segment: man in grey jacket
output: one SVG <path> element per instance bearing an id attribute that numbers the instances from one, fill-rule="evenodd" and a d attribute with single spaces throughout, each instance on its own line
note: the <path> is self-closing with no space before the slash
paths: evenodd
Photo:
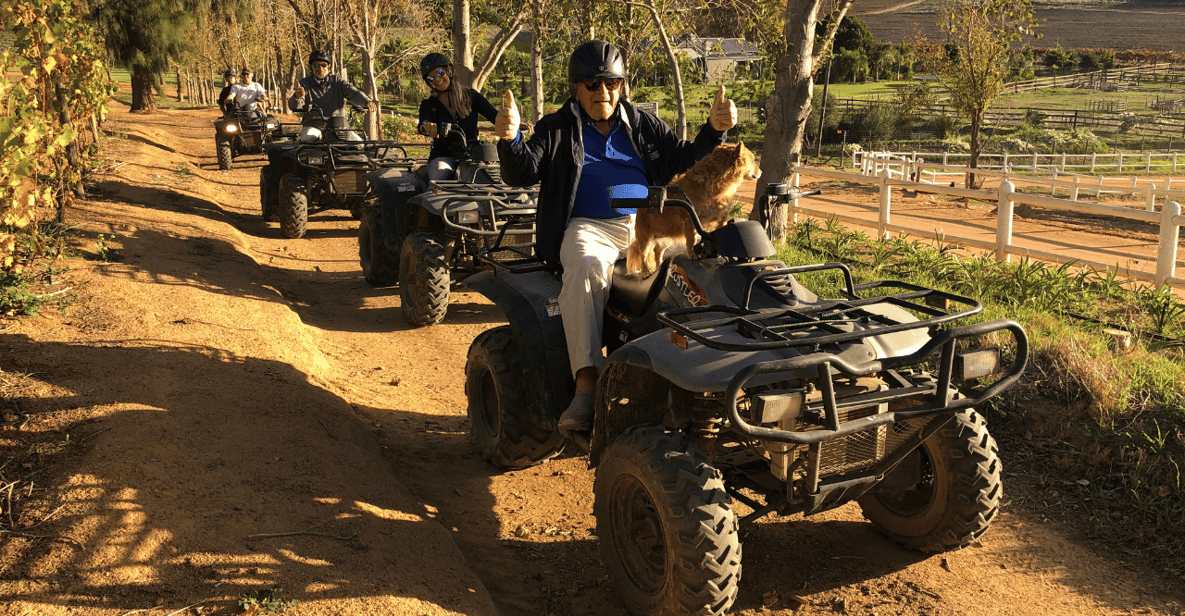
<path id="1" fill-rule="evenodd" d="M 344 109 L 347 100 L 358 107 L 366 107 L 373 113 L 377 113 L 378 106 L 353 85 L 330 72 L 331 57 L 325 50 L 313 50 L 308 59 L 310 75 L 300 79 L 293 94 L 288 101 L 289 109 L 295 112 L 307 112 L 316 106 L 331 129 L 349 128 Z M 306 124 L 301 133 L 299 141 L 314 139 L 310 127 Z"/>

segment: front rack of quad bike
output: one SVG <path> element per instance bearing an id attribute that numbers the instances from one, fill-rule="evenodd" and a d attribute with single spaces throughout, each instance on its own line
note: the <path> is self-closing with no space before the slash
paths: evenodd
<path id="1" fill-rule="evenodd" d="M 358 141 L 319 141 L 297 144 L 295 148 L 298 161 L 309 166 L 323 166 L 331 170 L 339 167 L 339 160 L 345 159 L 348 166 L 357 167 L 360 162 L 356 159 L 359 155 L 366 156 L 371 167 L 388 166 L 413 166 L 427 163 L 427 158 L 410 156 L 408 148 L 423 147 L 416 144 L 408 144 L 379 140 L 362 140 Z M 324 151 L 326 156 L 319 160 L 313 160 L 317 151 Z"/>
<path id="2" fill-rule="evenodd" d="M 529 260 L 534 258 L 534 240 L 538 189 L 533 187 L 527 188 L 517 188 L 499 184 L 484 184 L 467 182 L 462 180 L 439 180 L 431 182 L 432 192 L 446 197 L 441 207 L 440 215 L 444 225 L 464 234 L 479 236 L 485 239 L 486 246 L 480 253 L 478 260 L 484 263 Z M 467 223 L 474 226 L 463 225 L 461 218 L 471 211 L 474 218 Z"/>
<path id="3" fill-rule="evenodd" d="M 364 194 L 370 190 L 369 183 L 365 181 L 364 174 L 372 170 L 400 167 L 411 169 L 427 163 L 427 159 L 414 157 L 408 154 L 408 148 L 416 147 L 416 144 L 403 144 L 390 141 L 358 141 L 332 142 L 323 141 L 297 145 L 293 155 L 301 165 L 318 169 L 326 174 L 336 194 L 351 195 Z"/>
<path id="4" fill-rule="evenodd" d="M 942 327 L 983 310 L 975 300 L 903 282 L 883 281 L 855 285 L 845 265 L 831 263 L 763 271 L 748 286 L 746 298 L 760 279 L 779 279 L 791 274 L 830 269 L 842 270 L 845 280 L 841 300 L 825 300 L 788 309 L 751 310 L 743 307 L 716 305 L 661 311 L 657 320 L 671 328 L 672 341 L 686 349 L 690 340 L 724 352 L 755 352 L 802 348 L 801 354 L 787 358 L 755 362 L 740 370 L 731 380 L 723 396 L 732 428 L 749 437 L 802 446 L 820 443 L 875 428 L 977 406 L 1016 383 L 1028 360 L 1028 340 L 1021 325 L 1005 319 L 957 327 Z M 742 417 L 736 403 L 741 390 L 757 378 L 783 374 L 813 374 L 817 400 L 807 405 L 801 391 L 762 392 L 750 415 L 755 423 L 763 423 L 761 405 L 802 405 L 802 418 L 813 424 L 809 430 L 788 430 L 751 424 Z M 843 354 L 843 344 L 910 331 L 925 331 L 928 339 L 911 353 L 858 362 Z M 997 331 L 1009 331 L 1016 347 L 1009 367 L 992 382 L 956 390 L 951 384 L 981 380 L 1001 374 L 999 349 L 991 347 L 957 353 L 957 342 L 973 342 Z M 835 378 L 853 379 L 876 374 L 883 378 L 887 388 L 837 400 Z M 937 378 L 917 379 L 902 375 L 923 364 L 939 353 Z M 860 291 L 901 289 L 900 293 L 861 297 Z M 849 413 L 853 410 L 873 407 L 888 410 L 871 414 Z M 895 312 L 921 318 L 906 320 L 889 316 Z M 894 306 L 900 311 L 873 307 Z"/>

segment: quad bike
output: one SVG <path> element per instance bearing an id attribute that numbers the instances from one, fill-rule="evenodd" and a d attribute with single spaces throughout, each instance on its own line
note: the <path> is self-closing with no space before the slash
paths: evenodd
<path id="1" fill-rule="evenodd" d="M 220 170 L 231 170 L 235 157 L 242 154 L 262 152 L 265 144 L 285 139 L 285 135 L 281 127 L 281 122 L 269 112 L 278 111 L 278 108 L 267 108 L 268 113 L 243 109 L 236 105 L 222 117 L 214 120 L 217 161 Z"/>
<path id="2" fill-rule="evenodd" d="M 410 169 L 424 160 L 408 155 L 408 146 L 390 141 L 364 141 L 349 126 L 346 118 L 336 117 L 324 118 L 315 106 L 302 122 L 312 129 L 305 140 L 273 145 L 266 148 L 270 162 L 260 171 L 260 196 L 262 213 L 265 220 L 271 222 L 280 221 L 282 234 L 289 238 L 300 238 L 306 234 L 309 214 L 330 209 L 347 209 L 357 219 L 372 195 L 369 184 L 364 176 L 373 172 L 394 168 Z"/>
<path id="3" fill-rule="evenodd" d="M 388 170 L 367 175 L 378 201 L 364 213 L 359 230 L 359 259 L 367 282 L 380 287 L 400 282 L 401 310 L 408 324 L 428 325 L 440 322 L 446 314 L 452 283 L 485 268 L 477 255 L 484 251 L 501 252 L 513 246 L 516 257 L 529 254 L 533 245 L 536 189 L 511 188 L 501 182 L 496 148 L 492 143 L 468 143 L 464 132 L 456 125 L 442 124 L 438 128 L 457 161 L 457 179 L 428 182 L 423 170 Z"/>
<path id="4" fill-rule="evenodd" d="M 465 281 L 499 305 L 510 323 L 479 334 L 470 347 L 465 369 L 471 432 L 484 459 L 503 469 L 523 468 L 546 461 L 571 443 L 587 448 L 595 473 L 593 506 L 602 555 L 628 611 L 642 616 L 673 613 L 722 614 L 735 600 L 741 575 L 740 527 L 771 513 L 812 515 L 856 500 L 866 517 L 888 538 L 916 550 L 935 552 L 964 547 L 985 533 L 998 511 L 1002 492 L 999 453 L 982 417 L 973 409 L 1016 383 L 1027 362 L 1028 344 L 1023 328 L 1009 319 L 959 325 L 983 309 L 975 300 L 903 282 L 854 283 L 847 266 L 835 263 L 789 267 L 768 257 L 776 252 L 759 222 L 735 221 L 705 233 L 689 203 L 666 199 L 665 188 L 650 188 L 650 197 L 614 204 L 656 213 L 663 205 L 687 209 L 700 235 L 693 258 L 682 254 L 663 261 L 658 272 L 643 280 L 628 279 L 620 262 L 604 318 L 608 356 L 594 395 L 595 418 L 592 434 L 561 434 L 556 421 L 574 393 L 556 300 L 561 286 L 554 273 L 526 258 L 514 263 L 488 260 L 496 269 Z M 798 280 L 839 280 L 837 298 L 823 298 Z M 806 195 L 775 184 L 762 207 Z M 1011 360 L 984 342 L 997 335 L 1014 344 Z M 732 501 L 744 503 L 754 511 L 738 521 Z"/>

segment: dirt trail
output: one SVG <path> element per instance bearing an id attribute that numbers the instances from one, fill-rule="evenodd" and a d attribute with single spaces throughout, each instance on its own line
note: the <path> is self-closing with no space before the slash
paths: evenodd
<path id="1" fill-rule="evenodd" d="M 358 269 L 354 221 L 341 211 L 313 216 L 306 239 L 288 240 L 259 216 L 257 185 L 261 157 L 239 158 L 233 171 L 217 171 L 209 111 L 163 111 L 150 116 L 130 115 L 118 104 L 105 128 L 120 134 L 93 198 L 78 203 L 70 220 L 80 230 L 79 251 L 94 256 L 98 237 L 125 256 L 121 263 L 75 259 L 60 284 L 74 287 L 79 299 L 64 312 L 0 323 L 0 364 L 9 408 L 27 418 L 22 427 L 0 431 L 0 453 L 52 440 L 62 453 L 21 470 L 39 475 L 18 521 L 25 535 L 0 537 L 0 614 L 232 614 L 246 591 L 276 586 L 302 603 L 287 613 L 312 615 L 351 614 L 591 615 L 624 613 L 599 557 L 591 509 L 592 474 L 583 457 L 568 456 L 534 469 L 499 474 L 475 455 L 468 438 L 461 367 L 473 336 L 503 321 L 486 299 L 458 287 L 444 324 L 409 329 L 400 316 L 397 290 L 369 288 Z M 806 520 L 767 518 L 744 530 L 745 575 L 734 613 L 928 615 L 1185 614 L 1182 590 L 1159 582 L 1156 573 L 1092 550 L 1062 523 L 1072 509 L 1033 476 L 1010 470 L 1009 445 L 1002 441 L 1008 495 L 1002 516 L 981 543 L 960 552 L 930 557 L 900 549 L 877 534 L 853 505 Z"/>

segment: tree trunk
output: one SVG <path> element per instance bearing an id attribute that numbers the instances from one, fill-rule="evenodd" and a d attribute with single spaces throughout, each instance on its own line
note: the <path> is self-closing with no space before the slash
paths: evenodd
<path id="1" fill-rule="evenodd" d="M 970 154 L 968 166 L 971 169 L 976 169 L 978 164 L 979 157 L 983 148 L 980 138 L 980 134 L 983 118 L 987 109 L 981 109 L 972 114 L 971 121 L 970 144 Z M 976 189 L 981 182 L 977 182 L 976 174 L 972 173 L 968 173 L 965 185 L 966 189 Z"/>
<path id="2" fill-rule="evenodd" d="M 787 235 L 786 211 L 768 212 L 769 220 L 764 220 L 765 212 L 759 205 L 764 201 L 765 185 L 769 183 L 789 183 L 792 178 L 792 168 L 799 163 L 803 139 L 810 112 L 813 89 L 815 23 L 818 17 L 818 3 L 787 0 L 785 46 L 778 56 L 774 90 L 766 103 L 766 115 L 767 121 L 761 165 L 763 182 L 757 185 L 750 218 L 766 224 L 771 239 L 782 241 Z"/>
<path id="3" fill-rule="evenodd" d="M 491 40 L 482 58 L 475 66 L 469 84 L 473 89 L 481 91 L 504 52 L 513 42 L 525 25 L 525 12 L 518 14 L 505 29 L 500 30 Z"/>
<path id="4" fill-rule="evenodd" d="M 364 129 L 369 140 L 381 140 L 381 110 L 377 107 L 379 103 L 378 88 L 374 59 L 368 49 L 360 48 L 363 77 L 363 91 L 376 105 L 376 111 L 367 110 L 364 121 Z"/>
<path id="5" fill-rule="evenodd" d="M 677 106 L 677 118 L 674 130 L 679 138 L 685 139 L 687 135 L 687 127 L 686 108 L 681 73 L 676 55 L 668 37 L 660 16 L 653 0 L 646 0 L 646 4 L 626 3 L 648 9 L 655 24 L 660 39 L 666 52 L 672 68 L 674 90 Z M 789 0 L 789 4 L 794 4 L 797 0 Z"/>
<path id="6" fill-rule="evenodd" d="M 69 103 L 65 88 L 60 85 L 56 85 L 56 96 L 59 109 L 59 121 L 62 126 L 72 126 L 72 120 Z M 66 145 L 67 163 L 81 174 L 82 168 L 77 138 Z M 70 190 L 79 198 L 85 198 L 86 195 L 80 174 L 76 181 L 65 187 Z M 58 203 L 57 222 L 65 223 L 65 210 L 69 201 L 64 194 Z M 66 175 L 67 179 L 72 176 Z"/>
<path id="7" fill-rule="evenodd" d="M 453 64 L 456 76 L 465 84 L 472 83 L 473 62 L 471 47 L 470 24 L 470 0 L 452 0 L 453 12 L 452 39 L 454 50 Z"/>
<path id="8" fill-rule="evenodd" d="M 531 124 L 537 123 L 543 116 L 543 100 L 544 96 L 542 50 L 539 35 L 538 37 L 539 28 L 535 28 L 535 34 L 532 38 L 530 55 L 531 67 L 531 93 L 533 100 L 531 112 Z M 541 5 L 537 1 L 533 7 L 535 24 L 542 24 Z"/>
<path id="9" fill-rule="evenodd" d="M 177 85 L 176 98 L 177 102 L 180 103 L 184 100 L 183 93 L 182 84 L 183 82 L 179 66 L 175 68 L 175 77 Z"/>
<path id="10" fill-rule="evenodd" d="M 150 113 L 156 110 L 156 106 L 153 93 L 150 74 L 146 67 L 142 65 L 134 65 L 131 76 L 132 105 L 130 111 Z"/>
<path id="11" fill-rule="evenodd" d="M 799 163 L 804 136 L 811 109 L 813 86 L 813 74 L 821 53 L 829 47 L 842 20 L 853 0 L 839 0 L 829 18 L 826 33 L 819 39 L 820 47 L 816 53 L 816 26 L 821 0 L 787 0 L 784 27 L 785 41 L 777 59 L 775 87 L 766 103 L 766 131 L 761 163 L 763 181 L 756 187 L 750 219 L 764 223 L 771 239 L 781 241 L 787 236 L 787 212 L 784 206 L 778 207 L 779 211 L 766 213 L 761 205 L 765 200 L 766 187 L 770 184 L 789 184 L 792 180 L 792 169 Z"/>

